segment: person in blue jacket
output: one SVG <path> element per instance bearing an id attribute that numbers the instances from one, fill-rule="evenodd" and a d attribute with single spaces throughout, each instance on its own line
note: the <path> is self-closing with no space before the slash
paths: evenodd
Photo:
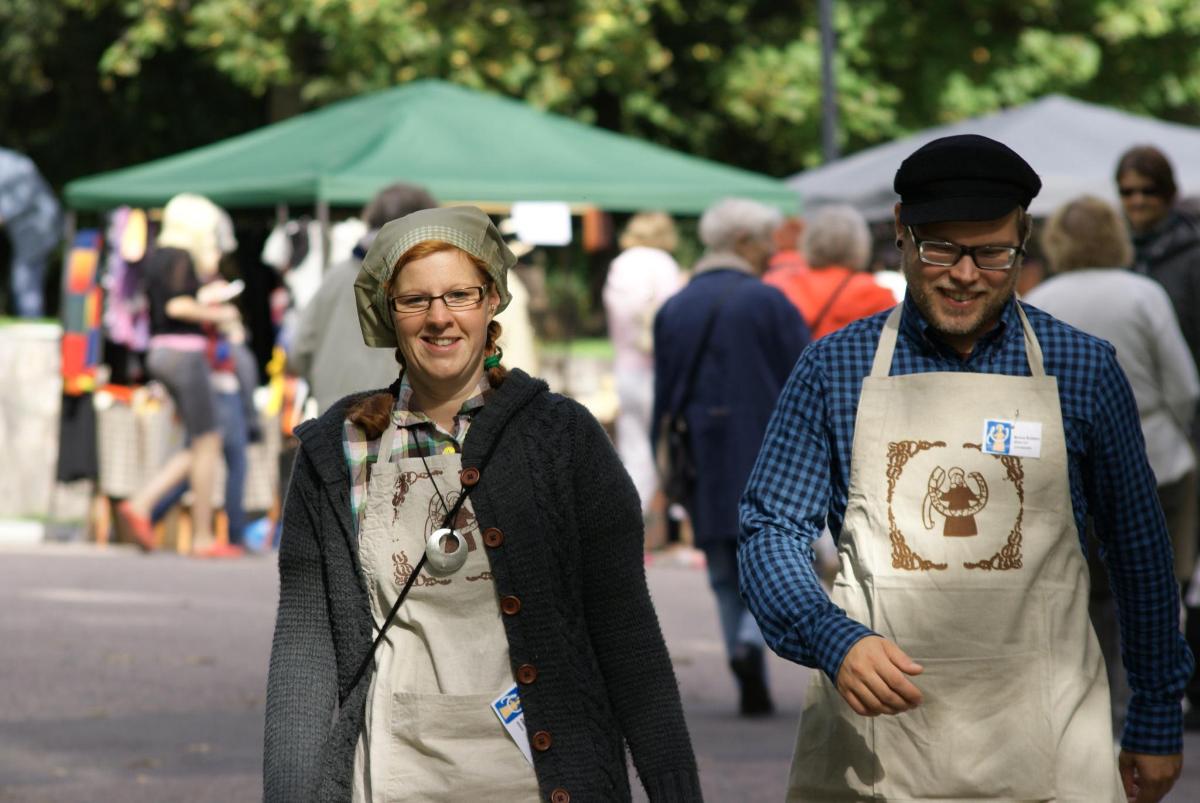
<path id="1" fill-rule="evenodd" d="M 664 416 L 683 409 L 696 468 L 696 485 L 685 505 L 691 521 L 695 545 L 705 554 L 710 584 L 716 596 L 721 627 L 730 665 L 740 688 L 740 713 L 750 716 L 768 714 L 774 709 L 766 682 L 763 636 L 740 596 L 737 577 L 738 502 L 751 471 L 775 402 L 796 360 L 811 338 L 801 315 L 780 291 L 760 281 L 774 250 L 772 234 L 782 220 L 778 211 L 751 200 L 732 198 L 715 203 L 701 218 L 698 234 L 707 251 L 695 265 L 690 283 L 664 304 L 656 316 L 654 328 L 655 390 L 652 439 L 656 441 Z M 688 381 L 695 360 L 695 377 Z"/>

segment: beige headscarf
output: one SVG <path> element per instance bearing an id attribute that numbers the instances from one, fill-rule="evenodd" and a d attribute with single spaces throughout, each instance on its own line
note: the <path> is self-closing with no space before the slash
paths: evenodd
<path id="1" fill-rule="evenodd" d="M 507 286 L 507 274 L 517 259 L 505 244 L 497 228 L 482 210 L 471 206 L 460 206 L 417 211 L 384 225 L 372 243 L 359 271 L 354 287 L 360 325 L 367 346 L 395 348 L 398 344 L 387 296 L 395 265 L 406 252 L 422 241 L 439 241 L 449 243 L 482 261 L 495 285 L 500 301 L 497 313 L 503 310 L 512 299 Z"/>

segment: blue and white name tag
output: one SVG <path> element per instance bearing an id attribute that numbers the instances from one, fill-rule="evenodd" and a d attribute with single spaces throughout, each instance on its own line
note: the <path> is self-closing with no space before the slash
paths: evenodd
<path id="1" fill-rule="evenodd" d="M 528 762 L 533 764 L 530 746 L 521 702 L 516 684 L 502 693 L 492 702 L 491 707 Z"/>
<path id="2" fill-rule="evenodd" d="M 1042 439 L 1042 424 L 1038 422 L 1011 421 L 994 419 L 986 419 L 983 425 L 983 451 L 988 454 L 1035 458 L 1040 458 Z"/>

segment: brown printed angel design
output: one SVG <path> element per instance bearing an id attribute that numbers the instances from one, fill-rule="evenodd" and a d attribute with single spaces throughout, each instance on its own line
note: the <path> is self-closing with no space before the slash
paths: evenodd
<path id="1" fill-rule="evenodd" d="M 927 483 L 927 491 L 922 504 L 922 520 L 926 529 L 934 529 L 933 511 L 938 511 L 945 519 L 942 535 L 949 537 L 961 537 L 974 536 L 978 534 L 975 518 L 988 504 L 988 486 L 982 474 L 976 471 L 970 473 L 969 478 L 976 486 L 973 491 L 968 483 L 968 474 L 960 467 L 951 467 L 948 471 L 939 466 L 934 468 Z"/>
<path id="2" fill-rule="evenodd" d="M 401 588 L 407 583 L 415 568 L 404 550 L 392 554 L 393 568 L 393 578 L 396 585 Z M 413 581 L 415 586 L 430 586 L 447 585 L 451 583 L 451 578 L 441 579 L 423 572 Z"/>
<path id="3" fill-rule="evenodd" d="M 420 479 L 431 479 L 433 475 L 439 475 L 443 471 L 435 470 L 429 473 L 410 471 L 397 471 L 392 502 L 393 512 L 393 524 L 398 520 L 399 510 L 412 486 Z"/>

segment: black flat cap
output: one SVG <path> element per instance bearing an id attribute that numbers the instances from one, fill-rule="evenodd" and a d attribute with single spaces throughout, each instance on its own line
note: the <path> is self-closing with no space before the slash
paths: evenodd
<path id="1" fill-rule="evenodd" d="M 1018 207 L 1026 208 L 1042 187 L 1040 178 L 1023 158 L 1002 143 L 980 135 L 969 134 L 939 138 L 924 145 L 903 161 L 894 178 L 894 189 L 901 198 L 900 224 L 911 225 L 940 222 L 993 220 L 1004 216 Z"/>

